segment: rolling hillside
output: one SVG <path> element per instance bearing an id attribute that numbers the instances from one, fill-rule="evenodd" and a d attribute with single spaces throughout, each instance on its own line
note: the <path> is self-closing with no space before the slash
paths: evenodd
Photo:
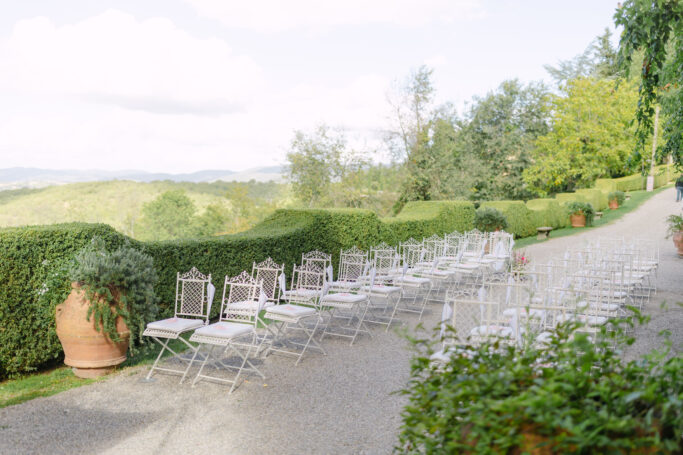
<path id="1" fill-rule="evenodd" d="M 77 221 L 106 223 L 123 233 L 134 236 L 136 222 L 141 217 L 143 204 L 153 200 L 165 191 L 183 189 L 197 208 L 197 213 L 201 214 L 209 204 L 218 204 L 230 209 L 232 204 L 225 196 L 229 196 L 234 184 L 225 182 L 203 183 L 160 181 L 146 183 L 120 180 L 109 181 L 66 184 L 38 189 L 24 189 L 0 191 L 0 227 L 40 224 L 48 224 Z M 246 196 L 274 202 L 281 199 L 284 185 L 273 183 L 252 183 L 244 184 L 248 190 Z"/>

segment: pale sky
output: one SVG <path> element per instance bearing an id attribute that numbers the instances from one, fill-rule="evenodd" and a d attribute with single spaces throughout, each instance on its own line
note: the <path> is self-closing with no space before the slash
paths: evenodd
<path id="1" fill-rule="evenodd" d="M 175 173 L 211 169 L 239 170 L 283 164 L 294 130 L 310 131 L 321 122 L 344 131 L 354 145 L 374 148 L 388 124 L 386 94 L 392 83 L 423 63 L 433 67 L 438 102 L 451 101 L 461 108 L 465 102 L 497 87 L 504 79 L 517 78 L 525 82 L 549 78 L 542 66 L 576 56 L 606 27 L 611 27 L 616 1 L 606 0 L 241 0 L 0 0 L 0 168 L 19 166 L 61 169 L 134 169 Z"/>

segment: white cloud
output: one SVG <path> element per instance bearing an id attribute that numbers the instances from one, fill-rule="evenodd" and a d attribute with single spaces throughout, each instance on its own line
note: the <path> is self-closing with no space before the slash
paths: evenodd
<path id="1" fill-rule="evenodd" d="M 178 28 L 168 19 L 156 18 L 139 22 L 132 16 L 118 11 L 111 10 L 73 25 L 57 27 L 50 20 L 41 17 L 17 22 L 9 39 L 0 47 L 0 82 L 2 86 L 34 93 L 57 94 L 80 98 L 90 102 L 120 106 L 124 108 L 162 113 L 180 113 L 187 112 L 211 115 L 243 109 L 260 86 L 262 80 L 261 69 L 249 57 L 235 55 L 226 42 L 216 39 L 198 39 Z"/>
<path id="2" fill-rule="evenodd" d="M 201 15 L 218 20 L 226 25 L 233 27 L 252 29 L 265 32 L 273 32 L 304 27 L 314 29 L 332 26 L 384 23 L 405 26 L 418 26 L 436 22 L 445 23 L 481 17 L 484 13 L 481 0 L 347 0 L 343 1 L 311 0 L 264 0 L 238 1 L 214 0 L 184 0 L 197 9 Z"/>
<path id="3" fill-rule="evenodd" d="M 250 57 L 237 55 L 226 42 L 218 39 L 199 39 L 187 33 L 166 19 L 136 20 L 133 16 L 117 11 L 110 11 L 71 25 L 57 26 L 45 17 L 19 21 L 8 39 L 0 43 L 0 150 L 4 167 L 144 169 L 155 171 L 186 172 L 203 169 L 241 169 L 282 163 L 294 129 L 308 130 L 322 122 L 345 129 L 351 137 L 358 135 L 365 139 L 383 125 L 387 79 L 374 74 L 360 75 L 335 85 L 307 80 L 283 89 L 268 78 Z"/>

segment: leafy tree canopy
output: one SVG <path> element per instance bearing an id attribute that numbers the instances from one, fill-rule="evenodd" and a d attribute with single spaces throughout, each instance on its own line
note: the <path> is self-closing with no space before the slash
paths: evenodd
<path id="1" fill-rule="evenodd" d="M 616 11 L 614 18 L 616 25 L 624 28 L 620 38 L 619 49 L 619 63 L 628 74 L 631 70 L 631 66 L 635 56 L 642 52 L 643 60 L 640 72 L 641 82 L 638 91 L 639 99 L 635 109 L 637 123 L 635 155 L 639 159 L 654 128 L 655 107 L 659 102 L 662 108 L 664 146 L 659 150 L 660 156 L 672 154 L 674 160 L 679 166 L 683 165 L 683 73 L 683 2 L 679 0 L 625 0 Z"/>
<path id="2" fill-rule="evenodd" d="M 624 82 L 616 89 L 613 81 L 604 79 L 580 78 L 568 82 L 562 89 L 562 95 L 552 97 L 552 109 L 553 113 L 552 130 L 537 139 L 533 154 L 534 164 L 524 171 L 524 179 L 531 189 L 542 195 L 591 186 L 598 177 L 619 177 L 633 172 L 637 164 L 628 159 L 635 144 L 631 123 L 633 110 L 638 102 L 635 82 Z"/>

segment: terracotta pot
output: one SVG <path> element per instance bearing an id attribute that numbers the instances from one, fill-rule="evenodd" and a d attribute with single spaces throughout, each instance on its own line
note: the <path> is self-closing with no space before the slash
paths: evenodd
<path id="1" fill-rule="evenodd" d="M 676 247 L 678 251 L 679 257 L 683 257 L 683 231 L 680 231 L 672 236 L 673 242 Z"/>
<path id="2" fill-rule="evenodd" d="M 618 209 L 619 207 L 618 201 L 615 199 L 609 201 L 609 208 L 612 210 Z"/>
<path id="3" fill-rule="evenodd" d="M 572 227 L 585 227 L 586 225 L 586 218 L 584 214 L 570 214 L 570 219 Z"/>
<path id="4" fill-rule="evenodd" d="M 118 365 L 125 361 L 128 347 L 130 331 L 121 317 L 117 317 L 116 326 L 121 341 L 115 343 L 101 329 L 97 331 L 93 320 L 86 319 L 88 309 L 90 304 L 83 289 L 76 283 L 72 283 L 72 291 L 66 300 L 56 307 L 56 331 L 63 348 L 65 355 L 64 363 L 72 367 L 76 376 L 84 378 L 91 378 L 101 376 L 110 372 Z"/>

